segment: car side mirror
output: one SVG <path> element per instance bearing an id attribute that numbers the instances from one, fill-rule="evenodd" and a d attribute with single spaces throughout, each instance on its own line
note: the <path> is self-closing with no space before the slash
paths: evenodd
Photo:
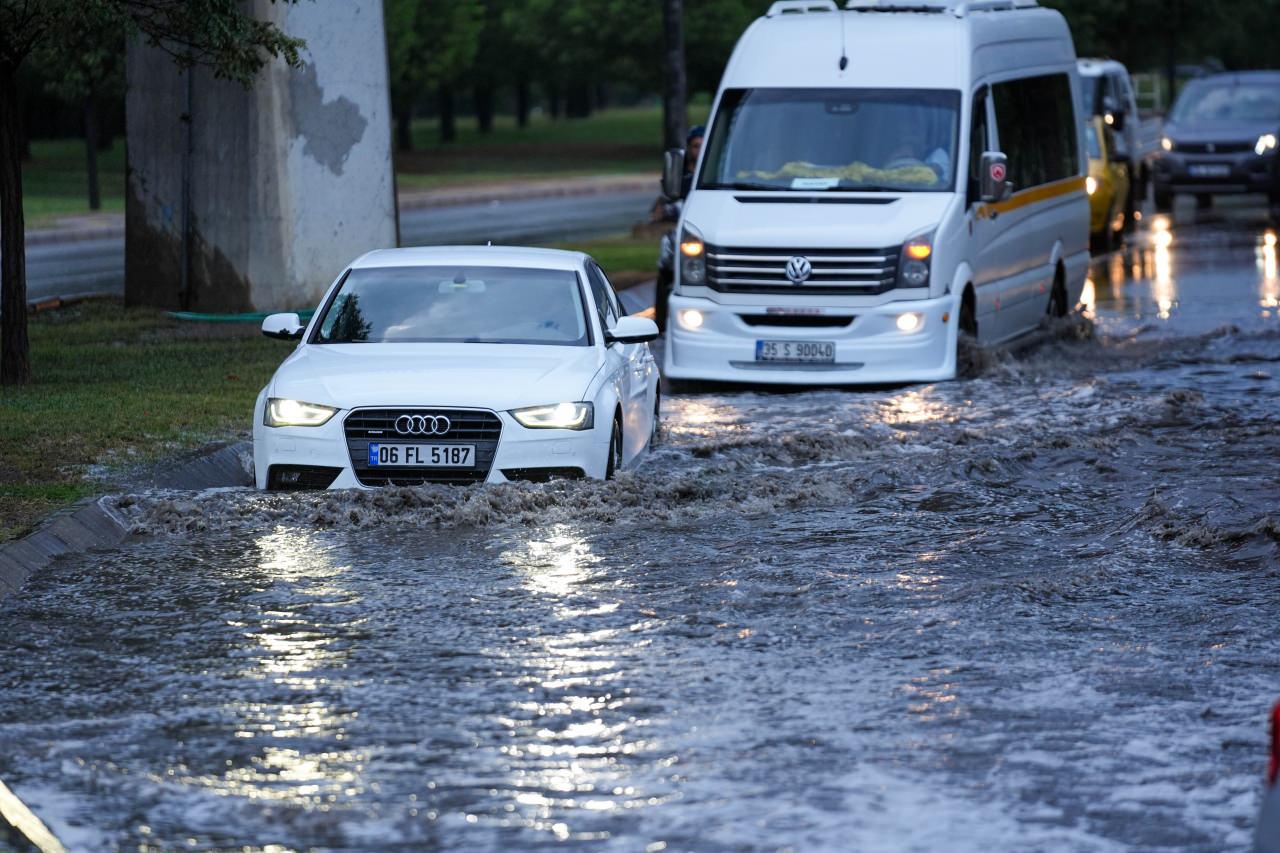
<path id="1" fill-rule="evenodd" d="M 664 154 L 662 185 L 662 191 L 668 200 L 675 200 L 683 198 L 683 182 L 686 153 L 685 149 L 669 149 Z"/>
<path id="2" fill-rule="evenodd" d="M 621 317 L 612 329 L 605 332 L 605 339 L 607 344 L 619 343 L 626 344 L 644 343 L 656 339 L 659 335 L 659 330 L 653 319 L 632 315 Z"/>
<path id="3" fill-rule="evenodd" d="M 984 152 L 981 159 L 980 200 L 984 202 L 998 202 L 1008 198 L 1012 191 L 1012 185 L 1007 179 L 1008 175 L 1007 156 L 1001 152 Z"/>
<path id="4" fill-rule="evenodd" d="M 296 340 L 301 338 L 305 328 L 300 319 L 299 315 L 295 313 L 278 313 L 267 316 L 263 321 L 261 330 L 265 336 L 283 340 Z"/>

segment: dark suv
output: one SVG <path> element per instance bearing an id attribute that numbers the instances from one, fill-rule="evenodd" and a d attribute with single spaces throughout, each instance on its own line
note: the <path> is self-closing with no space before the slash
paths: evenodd
<path id="1" fill-rule="evenodd" d="M 1267 194 L 1272 207 L 1280 206 L 1280 169 L 1277 145 L 1280 134 L 1280 72 L 1241 72 L 1208 76 L 1192 80 L 1178 97 L 1166 120 L 1161 152 L 1153 176 L 1156 205 L 1161 209 L 1168 209 L 1176 193 L 1194 194 L 1202 205 L 1208 205 L 1213 195 L 1251 192 Z"/>

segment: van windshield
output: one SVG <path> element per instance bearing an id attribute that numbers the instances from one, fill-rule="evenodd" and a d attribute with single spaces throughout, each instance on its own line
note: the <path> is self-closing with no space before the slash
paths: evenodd
<path id="1" fill-rule="evenodd" d="M 954 188 L 960 92 L 945 90 L 883 89 L 759 89 L 726 89 L 716 115 L 698 184 L 699 188 L 787 191 L 950 191 Z"/>

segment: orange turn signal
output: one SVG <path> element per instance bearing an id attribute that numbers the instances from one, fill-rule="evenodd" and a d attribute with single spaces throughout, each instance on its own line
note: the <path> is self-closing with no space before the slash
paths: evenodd
<path id="1" fill-rule="evenodd" d="M 700 241 L 686 241 L 681 243 L 681 251 L 685 256 L 692 257 L 696 257 L 702 254 L 704 250 L 704 244 Z"/>
<path id="2" fill-rule="evenodd" d="M 933 249 L 929 243 L 913 243 L 908 243 L 905 250 L 908 257 L 915 260 L 924 260 L 930 258 Z"/>

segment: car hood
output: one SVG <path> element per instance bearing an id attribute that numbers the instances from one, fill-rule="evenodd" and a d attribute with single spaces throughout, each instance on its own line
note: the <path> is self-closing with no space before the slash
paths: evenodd
<path id="1" fill-rule="evenodd" d="M 301 346 L 278 370 L 269 389 L 270 396 L 290 398 L 347 409 L 372 406 L 433 406 L 478 407 L 498 410 L 583 399 L 591 380 L 602 365 L 597 347 L 466 344 L 396 344 L 334 344 Z"/>
<path id="2" fill-rule="evenodd" d="M 1170 122 L 1165 125 L 1163 134 L 1176 142 L 1189 143 L 1218 142 L 1247 142 L 1253 144 L 1263 134 L 1277 132 L 1277 123 L 1255 122 Z"/>
<path id="3" fill-rule="evenodd" d="M 949 192 L 887 193 L 861 197 L 832 193 L 820 196 L 784 193 L 753 193 L 700 189 L 689 198 L 684 211 L 685 221 L 697 228 L 707 243 L 715 246 L 792 249 L 849 248 L 881 248 L 899 245 L 920 232 L 937 226 L 956 196 Z M 744 203 L 739 197 L 765 200 Z M 876 204 L 886 198 L 894 200 Z"/>

